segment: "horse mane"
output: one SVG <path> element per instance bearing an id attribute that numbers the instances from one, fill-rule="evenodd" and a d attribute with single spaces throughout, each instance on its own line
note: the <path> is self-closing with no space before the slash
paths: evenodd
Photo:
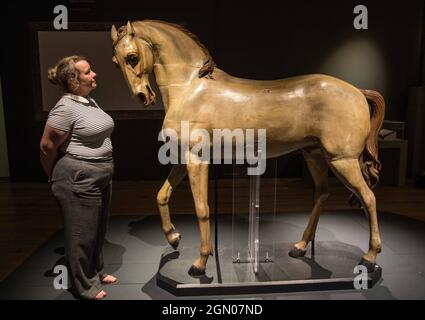
<path id="1" fill-rule="evenodd" d="M 204 54 L 205 54 L 206 58 L 203 65 L 199 71 L 199 78 L 206 77 L 213 79 L 212 74 L 216 65 L 215 64 L 212 57 L 209 52 L 209 51 L 201 42 L 197 36 L 188 30 L 184 27 L 178 24 L 157 20 L 151 19 L 143 20 L 143 22 L 153 22 L 162 24 L 167 25 L 173 27 L 187 35 L 191 39 L 199 46 Z"/>

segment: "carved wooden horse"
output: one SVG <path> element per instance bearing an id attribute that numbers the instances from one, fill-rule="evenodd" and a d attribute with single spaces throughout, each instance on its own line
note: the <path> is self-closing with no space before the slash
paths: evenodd
<path id="1" fill-rule="evenodd" d="M 376 257 L 382 248 L 378 226 L 375 196 L 371 190 L 377 183 L 381 166 L 377 158 L 377 144 L 378 134 L 384 118 L 384 102 L 382 96 L 374 91 L 359 89 L 341 80 L 329 76 L 314 74 L 273 81 L 259 81 L 236 78 L 217 68 L 207 50 L 193 34 L 177 25 L 159 21 L 146 20 L 132 22 L 117 29 L 113 26 L 111 32 L 113 47 L 113 62 L 120 67 L 133 95 L 147 107 L 155 102 L 155 94 L 150 85 L 148 76 L 153 71 L 162 96 L 166 113 L 162 128 L 173 128 L 180 136 L 181 120 L 190 121 L 191 130 L 202 128 L 212 134 L 212 129 L 261 128 L 267 129 L 267 159 L 301 149 L 315 183 L 315 202 L 308 224 L 300 241 L 296 243 L 290 253 L 294 258 L 305 255 L 307 245 L 314 238 L 322 203 L 328 198 L 327 169 L 328 165 L 340 180 L 357 196 L 369 218 L 370 229 L 369 250 L 360 261 L 370 270 L 374 268 Z M 168 204 L 172 192 L 188 173 L 199 225 L 201 242 L 200 255 L 188 271 L 194 276 L 204 275 L 208 258 L 212 253 L 208 199 L 208 164 L 199 160 L 199 155 L 188 151 L 185 155 L 189 163 L 175 165 L 157 196 L 163 231 L 169 243 L 176 249 L 180 240 L 180 235 L 171 223 Z M 372 103 L 370 108 L 367 99 Z"/>

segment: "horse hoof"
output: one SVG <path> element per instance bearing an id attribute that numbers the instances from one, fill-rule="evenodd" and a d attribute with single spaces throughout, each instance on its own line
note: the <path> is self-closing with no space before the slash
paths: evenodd
<path id="1" fill-rule="evenodd" d="M 369 261 L 363 258 L 362 258 L 359 263 L 359 265 L 362 265 L 366 267 L 367 268 L 367 272 L 369 272 L 370 273 L 375 271 L 375 266 L 376 264 Z"/>
<path id="2" fill-rule="evenodd" d="M 304 257 L 306 253 L 306 250 L 302 250 L 295 247 L 293 247 L 288 254 L 290 257 L 297 258 Z"/>
<path id="3" fill-rule="evenodd" d="M 193 277 L 200 277 L 205 275 L 205 272 L 206 268 L 199 268 L 193 265 L 192 265 L 188 272 L 189 275 Z"/>
<path id="4" fill-rule="evenodd" d="M 175 251 L 178 247 L 179 243 L 181 239 L 181 235 L 177 230 L 173 230 L 172 234 L 171 235 L 172 239 L 169 243 Z"/>
<path id="5" fill-rule="evenodd" d="M 172 246 L 175 251 L 179 245 L 180 241 L 181 237 L 182 238 L 181 234 L 177 230 L 177 229 L 172 228 L 174 229 L 172 229 L 165 233 L 165 237 L 167 238 L 168 243 Z"/>

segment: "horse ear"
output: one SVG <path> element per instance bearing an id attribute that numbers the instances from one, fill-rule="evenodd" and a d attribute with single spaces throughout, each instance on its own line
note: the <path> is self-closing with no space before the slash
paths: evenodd
<path id="1" fill-rule="evenodd" d="M 117 29 L 116 28 L 114 24 L 111 29 L 111 38 L 114 43 L 116 41 L 118 37 L 117 33 Z"/>
<path id="2" fill-rule="evenodd" d="M 130 35 L 134 35 L 135 33 L 132 25 L 130 21 L 128 21 L 127 26 L 127 33 Z"/>

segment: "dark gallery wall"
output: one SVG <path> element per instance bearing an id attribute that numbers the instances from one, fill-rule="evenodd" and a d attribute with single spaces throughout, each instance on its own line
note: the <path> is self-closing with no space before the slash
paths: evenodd
<path id="1" fill-rule="evenodd" d="M 343 79 L 359 87 L 378 90 L 384 95 L 387 105 L 386 120 L 406 121 L 409 88 L 424 85 L 424 0 L 395 1 L 390 3 L 383 1 L 274 1 L 268 0 L 259 2 L 211 0 L 197 1 L 108 1 L 91 0 L 85 1 L 37 2 L 37 6 L 29 8 L 14 3 L 7 6 L 3 29 L 7 36 L 7 42 L 3 42 L 1 75 L 11 181 L 45 181 L 38 158 L 38 145 L 45 122 L 35 118 L 33 79 L 31 69 L 32 41 L 28 26 L 30 22 L 37 21 L 51 22 L 54 18 L 53 9 L 57 4 L 64 4 L 69 8 L 69 22 L 100 22 L 111 21 L 124 23 L 128 20 L 156 19 L 182 23 L 199 38 L 210 51 L 218 67 L 235 76 L 256 79 L 275 79 L 310 73 L 327 73 Z M 162 179 L 166 177 L 169 168 L 158 164 L 157 151 L 160 145 L 156 138 L 162 123 L 161 119 L 128 120 L 117 120 L 113 138 L 116 166 L 116 179 Z M 359 4 L 365 5 L 368 9 L 368 30 L 356 30 L 353 26 L 353 8 Z M 299 174 L 299 165 L 293 164 L 294 169 L 284 174 Z"/>

